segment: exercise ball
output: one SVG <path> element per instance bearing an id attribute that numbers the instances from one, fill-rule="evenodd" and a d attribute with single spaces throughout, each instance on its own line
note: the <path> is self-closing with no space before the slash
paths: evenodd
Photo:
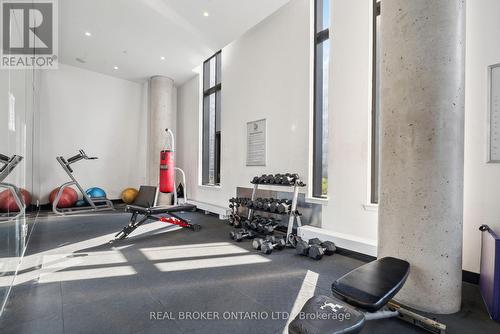
<path id="1" fill-rule="evenodd" d="M 135 200 L 137 197 L 139 192 L 137 189 L 133 188 L 128 188 L 122 191 L 121 197 L 122 201 L 127 204 L 132 204 Z"/>
<path id="2" fill-rule="evenodd" d="M 67 187 L 63 191 L 57 206 L 59 208 L 66 208 L 73 207 L 77 201 L 78 199 L 78 194 L 73 188 Z M 49 198 L 49 202 L 52 204 L 55 200 L 60 188 L 56 188 L 50 193 Z"/>
<path id="3" fill-rule="evenodd" d="M 75 204 L 76 207 L 81 207 L 86 206 L 88 205 L 86 201 L 82 199 L 83 200 L 78 200 Z"/>
<path id="4" fill-rule="evenodd" d="M 0 193 L 0 209 L 1 211 L 12 212 L 16 212 L 20 211 L 20 209 L 17 204 L 10 190 L 5 190 Z M 24 203 L 28 207 L 31 203 L 32 198 L 30 193 L 25 189 L 19 189 Z"/>
<path id="5" fill-rule="evenodd" d="M 107 196 L 104 190 L 100 188 L 96 187 L 92 187 L 87 190 L 86 193 L 90 198 L 106 198 Z"/>

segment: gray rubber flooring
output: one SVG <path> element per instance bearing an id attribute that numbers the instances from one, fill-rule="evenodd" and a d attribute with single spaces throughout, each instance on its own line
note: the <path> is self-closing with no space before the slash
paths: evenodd
<path id="1" fill-rule="evenodd" d="M 235 243 L 228 238 L 230 227 L 215 217 L 198 213 L 185 213 L 184 216 L 204 226 L 201 232 L 169 228 L 159 223 L 148 224 L 121 242 L 109 244 L 112 236 L 128 222 L 129 214 L 107 214 L 66 218 L 48 216 L 40 218 L 32 234 L 28 250 L 0 323 L 0 333 L 271 333 L 286 333 L 287 315 L 295 313 L 312 294 L 330 294 L 330 282 L 364 263 L 360 260 L 339 254 L 317 261 L 295 255 L 292 248 L 267 256 L 253 250 L 249 242 Z M 477 285 L 463 284 L 463 308 L 458 314 L 435 317 L 448 326 L 448 333 L 500 333 L 500 325 L 490 320 L 482 302 Z M 427 333 L 396 319 L 368 322 L 362 333 Z"/>

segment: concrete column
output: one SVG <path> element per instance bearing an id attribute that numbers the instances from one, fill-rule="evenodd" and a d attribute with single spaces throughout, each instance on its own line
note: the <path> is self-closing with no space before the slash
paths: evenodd
<path id="1" fill-rule="evenodd" d="M 382 72 L 381 77 L 381 189 L 379 209 L 379 257 L 392 256 L 408 260 L 411 264 L 411 274 L 406 284 L 396 298 L 403 303 L 420 310 L 436 313 L 453 313 L 460 309 L 461 299 L 462 257 L 462 232 L 464 133 L 464 88 L 465 0 L 383 0 L 381 11 Z"/>
<path id="2" fill-rule="evenodd" d="M 167 77 L 159 76 L 153 76 L 149 82 L 149 122 L 148 169 L 148 183 L 151 185 L 156 185 L 158 181 L 159 171 L 160 151 L 166 148 L 167 142 L 170 148 L 170 142 L 165 131 L 166 128 L 171 128 L 176 135 L 176 91 L 173 80 Z"/>

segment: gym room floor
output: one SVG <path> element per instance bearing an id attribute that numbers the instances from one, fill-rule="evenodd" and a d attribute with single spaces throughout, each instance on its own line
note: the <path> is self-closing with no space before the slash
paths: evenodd
<path id="1" fill-rule="evenodd" d="M 199 233 L 181 229 L 172 229 L 155 222 L 143 226 L 128 239 L 111 245 L 107 242 L 128 222 L 129 215 L 118 213 L 73 217 L 69 219 L 50 215 L 40 218 L 31 236 L 30 245 L 0 324 L 3 333 L 273 333 L 282 333 L 288 321 L 278 312 L 293 313 L 300 309 L 305 301 L 313 294 L 329 294 L 332 281 L 362 264 L 362 260 L 338 254 L 317 261 L 295 255 L 292 249 L 277 251 L 267 256 L 253 250 L 249 241 L 237 243 L 230 240 L 228 234 L 231 228 L 216 217 L 197 212 L 182 214 L 193 221 L 202 224 L 203 228 Z M 477 286 L 463 283 L 463 309 L 457 314 L 436 317 L 448 326 L 448 333 L 500 333 L 500 325 L 490 320 L 482 302 Z M 265 312 L 276 319 L 246 320 L 181 320 L 179 312 L 218 312 L 221 318 L 225 312 Z M 396 319 L 369 322 L 362 333 L 427 333 Z M 162 312 L 164 318 L 173 317 L 178 319 L 150 320 L 150 312 Z"/>

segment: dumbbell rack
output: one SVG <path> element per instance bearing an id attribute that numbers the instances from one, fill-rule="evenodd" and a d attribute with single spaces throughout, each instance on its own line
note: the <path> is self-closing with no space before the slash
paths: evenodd
<path id="1" fill-rule="evenodd" d="M 295 247 L 295 240 L 293 232 L 294 223 L 297 222 L 297 227 L 302 227 L 301 218 L 299 213 L 297 209 L 298 198 L 299 192 L 299 188 L 305 186 L 297 177 L 293 185 L 273 184 L 265 184 L 253 183 L 253 189 L 251 199 L 253 201 L 257 199 L 256 195 L 259 185 L 269 186 L 284 187 L 293 187 L 293 197 L 290 211 L 287 213 L 275 213 L 264 210 L 256 210 L 273 214 L 284 215 L 289 215 L 286 239 L 287 246 Z M 250 221 L 252 220 L 255 209 L 251 208 L 248 208 L 248 215 L 247 219 Z"/>

